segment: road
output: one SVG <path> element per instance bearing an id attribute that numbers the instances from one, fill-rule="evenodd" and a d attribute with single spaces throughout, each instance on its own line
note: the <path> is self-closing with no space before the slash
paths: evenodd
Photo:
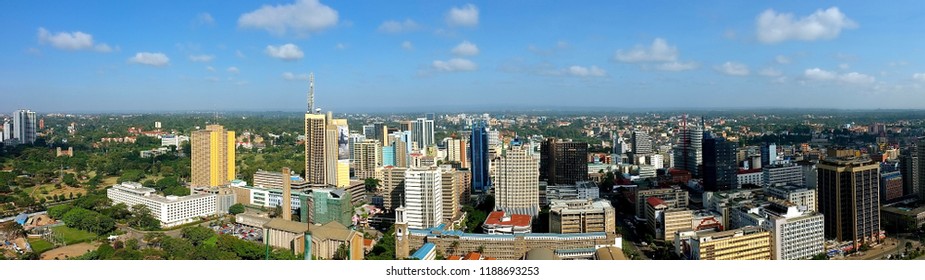
<path id="1" fill-rule="evenodd" d="M 629 225 L 625 223 L 626 217 L 629 219 L 633 219 L 633 217 L 621 214 L 622 215 L 618 215 L 617 222 L 618 227 L 623 230 L 620 231 L 624 240 L 625 240 L 624 245 L 625 246 L 624 250 L 627 251 L 637 252 L 637 257 L 643 260 L 647 260 L 651 259 L 635 244 L 642 241 L 636 236 L 634 229 L 633 231 Z"/>

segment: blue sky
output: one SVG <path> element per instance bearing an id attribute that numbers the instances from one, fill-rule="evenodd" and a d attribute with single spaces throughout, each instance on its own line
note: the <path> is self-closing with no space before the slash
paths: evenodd
<path id="1" fill-rule="evenodd" d="M 0 4 L 0 37 L 0 111 L 28 108 L 38 111 L 297 110 L 305 108 L 308 72 L 316 73 L 316 104 L 326 110 L 350 111 L 463 106 L 470 108 L 487 105 L 532 107 L 583 106 L 630 108 L 690 107 L 924 108 L 925 104 L 925 6 L 917 1 L 695 1 L 343 1 L 291 0 L 260 3 L 245 1 L 6 1 Z"/>

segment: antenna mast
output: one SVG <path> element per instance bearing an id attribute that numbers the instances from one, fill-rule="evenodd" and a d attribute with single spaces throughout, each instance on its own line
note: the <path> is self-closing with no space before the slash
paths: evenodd
<path id="1" fill-rule="evenodd" d="M 309 113 L 313 112 L 314 104 L 314 82 L 313 73 L 314 72 L 310 73 L 310 87 L 308 95 L 308 113 Z"/>

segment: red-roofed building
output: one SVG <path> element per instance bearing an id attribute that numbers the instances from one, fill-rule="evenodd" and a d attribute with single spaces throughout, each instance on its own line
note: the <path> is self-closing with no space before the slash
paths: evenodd
<path id="1" fill-rule="evenodd" d="M 671 182 L 676 183 L 686 183 L 692 179 L 692 177 L 691 172 L 685 170 L 679 169 L 671 169 L 667 172 L 669 173 Z"/>
<path id="2" fill-rule="evenodd" d="M 490 257 L 486 257 L 483 255 L 477 252 L 471 252 L 469 253 L 468 253 L 463 256 L 457 256 L 455 255 L 447 257 L 446 260 L 496 260 L 496 258 Z"/>
<path id="3" fill-rule="evenodd" d="M 646 199 L 646 200 L 649 205 L 653 207 L 656 207 L 664 204 L 664 201 L 661 199 L 657 197 L 650 197 Z"/>
<path id="4" fill-rule="evenodd" d="M 530 233 L 532 228 L 532 217 L 529 215 L 525 215 L 517 214 L 509 215 L 502 211 L 492 211 L 487 217 L 482 226 L 484 231 L 489 234 L 505 234 L 526 233 Z"/>

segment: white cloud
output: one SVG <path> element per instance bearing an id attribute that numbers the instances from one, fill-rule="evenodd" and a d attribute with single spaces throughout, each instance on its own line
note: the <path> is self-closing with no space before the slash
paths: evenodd
<path id="1" fill-rule="evenodd" d="M 132 63 L 142 64 L 146 65 L 160 67 L 165 66 L 169 64 L 169 58 L 165 54 L 161 53 L 139 52 L 128 60 Z"/>
<path id="2" fill-rule="evenodd" d="M 843 29 L 851 29 L 855 28 L 859 25 L 851 20 L 836 7 L 832 7 L 825 10 L 818 10 L 814 13 L 804 18 L 795 19 L 793 14 L 789 13 L 778 13 L 772 9 L 765 10 L 756 19 L 756 29 L 758 40 L 764 43 L 777 43 L 789 40 L 811 41 L 820 40 L 827 40 L 837 38 Z"/>
<path id="3" fill-rule="evenodd" d="M 458 58 L 454 58 L 447 61 L 437 60 L 433 61 L 432 66 L 433 69 L 440 72 L 452 72 L 473 71 L 477 70 L 477 65 L 473 62 L 467 59 Z"/>
<path id="4" fill-rule="evenodd" d="M 414 48 L 413 44 L 409 41 L 404 41 L 403 43 L 402 41 L 401 47 L 406 50 L 413 50 Z"/>
<path id="5" fill-rule="evenodd" d="M 856 72 L 849 73 L 843 74 L 839 76 L 839 81 L 847 83 L 856 84 L 870 84 L 874 83 L 876 79 L 869 75 L 863 74 Z"/>
<path id="6" fill-rule="evenodd" d="M 233 66 L 226 69 L 226 71 L 230 73 L 237 74 L 240 72 L 238 68 Z"/>
<path id="7" fill-rule="evenodd" d="M 841 74 L 835 73 L 837 72 L 823 70 L 819 68 L 813 68 L 804 70 L 804 75 L 807 79 L 821 81 L 834 81 L 849 84 L 861 84 L 863 85 L 872 84 L 877 80 L 872 76 L 856 72 L 853 72 Z"/>
<path id="8" fill-rule="evenodd" d="M 846 63 L 842 63 L 838 65 L 839 68 L 843 70 L 846 70 L 850 68 L 850 65 Z"/>
<path id="9" fill-rule="evenodd" d="M 291 72 L 286 72 L 282 73 L 282 78 L 286 80 L 293 81 L 308 81 L 309 79 L 309 74 L 302 73 L 300 74 L 295 74 Z"/>
<path id="10" fill-rule="evenodd" d="M 917 73 L 913 74 L 913 79 L 914 79 L 925 82 L 925 73 Z"/>
<path id="11" fill-rule="evenodd" d="M 837 74 L 833 72 L 828 71 L 817 68 L 810 69 L 806 69 L 804 72 L 804 76 L 809 79 L 814 80 L 832 80 L 836 78 Z"/>
<path id="12" fill-rule="evenodd" d="M 728 75 L 735 76 L 747 76 L 750 72 L 747 65 L 741 63 L 735 62 L 725 62 L 724 64 L 713 67 L 721 73 Z"/>
<path id="13" fill-rule="evenodd" d="M 474 44 L 468 41 L 464 41 L 452 49 L 452 54 L 460 56 L 474 56 L 479 54 L 479 48 Z"/>
<path id="14" fill-rule="evenodd" d="M 298 60 L 304 57 L 304 53 L 300 50 L 298 46 L 291 44 L 285 44 L 280 46 L 276 46 L 268 45 L 266 49 L 266 53 L 272 57 L 277 58 L 282 60 L 291 61 Z"/>
<path id="15" fill-rule="evenodd" d="M 349 46 L 346 44 L 342 43 L 338 43 L 335 45 L 335 49 L 342 50 L 346 49 Z"/>
<path id="16" fill-rule="evenodd" d="M 464 26 L 473 27 L 478 25 L 479 19 L 479 10 L 475 5 L 471 4 L 466 4 L 465 6 L 459 7 L 453 7 L 446 15 L 445 20 L 449 26 Z"/>
<path id="17" fill-rule="evenodd" d="M 94 45 L 93 35 L 78 31 L 74 32 L 60 32 L 53 34 L 47 30 L 40 27 L 38 30 L 38 39 L 41 44 L 50 44 L 55 48 L 74 51 L 79 50 L 94 50 L 100 52 L 110 52 L 114 49 L 104 43 Z"/>
<path id="18" fill-rule="evenodd" d="M 276 35 L 284 35 L 289 34 L 299 36 L 306 36 L 310 33 L 319 32 L 336 25 L 338 21 L 338 12 L 330 7 L 320 3 L 318 0 L 297 0 L 295 3 L 278 5 L 273 6 L 265 5 L 259 9 L 241 15 L 238 20 L 238 27 L 263 29 Z"/>
<path id="19" fill-rule="evenodd" d="M 377 31 L 387 33 L 398 33 L 415 31 L 419 29 L 420 27 L 416 22 L 410 19 L 405 19 L 405 21 L 399 22 L 401 21 L 390 20 L 383 22 L 379 27 Z"/>
<path id="20" fill-rule="evenodd" d="M 189 58 L 191 61 L 196 62 L 211 62 L 214 58 L 214 56 L 213 55 L 209 55 L 204 54 L 200 55 L 190 55 Z"/>
<path id="21" fill-rule="evenodd" d="M 606 76 L 606 71 L 596 66 L 592 65 L 591 67 L 576 66 L 572 66 L 568 68 L 566 73 L 573 76 L 584 77 L 601 77 Z"/>
<path id="22" fill-rule="evenodd" d="M 210 66 L 207 66 L 206 69 L 211 72 L 214 72 L 215 71 L 214 67 Z"/>
<path id="23" fill-rule="evenodd" d="M 215 22 L 214 18 L 208 13 L 199 13 L 196 18 L 196 22 L 199 24 L 204 25 L 213 25 Z"/>
<path id="24" fill-rule="evenodd" d="M 677 47 L 668 45 L 667 41 L 661 38 L 656 38 L 650 46 L 636 45 L 633 49 L 626 51 L 621 49 L 616 52 L 614 59 L 618 61 L 627 63 L 650 62 L 669 62 L 676 61 L 678 57 Z"/>
<path id="25" fill-rule="evenodd" d="M 244 53 L 239 50 L 235 50 L 237 51 L 235 53 L 238 58 L 246 58 L 246 54 L 245 56 Z"/>
<path id="26" fill-rule="evenodd" d="M 792 62 L 792 60 L 788 57 L 783 55 L 779 55 L 775 57 L 775 61 L 780 64 L 788 64 Z"/>
<path id="27" fill-rule="evenodd" d="M 759 75 L 769 77 L 777 77 L 782 75 L 781 71 L 778 70 L 773 68 L 763 68 L 765 69 L 761 69 L 758 73 Z"/>
<path id="28" fill-rule="evenodd" d="M 655 69 L 665 71 L 676 72 L 692 70 L 699 68 L 699 64 L 695 62 L 680 62 L 674 61 L 676 62 L 670 62 L 658 64 L 653 67 Z"/>

